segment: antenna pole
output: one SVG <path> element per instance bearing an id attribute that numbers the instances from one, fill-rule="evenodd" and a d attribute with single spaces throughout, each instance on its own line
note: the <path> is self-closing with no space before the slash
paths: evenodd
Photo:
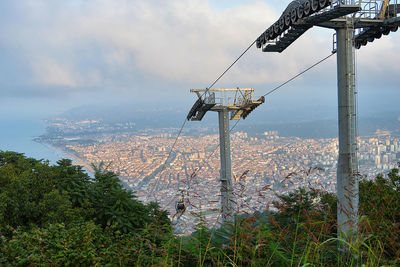
<path id="1" fill-rule="evenodd" d="M 339 154 L 337 170 L 337 189 L 338 205 L 337 209 L 338 231 L 338 235 L 347 239 L 351 235 L 357 233 L 359 193 L 358 184 L 358 171 L 356 129 L 356 106 L 355 63 L 355 55 L 353 31 L 353 23 L 352 19 L 348 18 L 347 23 L 342 27 L 336 29 L 337 37 L 337 65 L 338 87 L 338 118 L 339 140 Z"/>
<path id="2" fill-rule="evenodd" d="M 221 190 L 221 199 L 222 221 L 223 224 L 228 223 L 233 223 L 233 207 L 231 202 L 233 190 L 232 183 L 231 160 L 229 124 L 229 111 L 227 107 L 223 107 L 218 110 L 219 122 L 220 149 L 220 154 L 221 168 L 220 172 Z"/>

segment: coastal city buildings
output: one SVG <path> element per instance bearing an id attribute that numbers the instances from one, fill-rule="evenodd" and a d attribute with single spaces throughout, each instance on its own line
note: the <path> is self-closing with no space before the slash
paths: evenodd
<path id="1" fill-rule="evenodd" d="M 145 202 L 156 201 L 173 216 L 176 201 L 184 196 L 188 209 L 180 221 L 184 221 L 183 232 L 193 227 L 200 213 L 211 226 L 219 219 L 219 200 L 220 196 L 218 135 L 182 136 L 178 141 L 166 163 L 165 161 L 176 138 L 169 133 L 161 134 L 135 135 L 126 134 L 104 134 L 95 142 L 87 143 L 67 142 L 63 149 L 74 155 L 80 164 L 98 164 L 102 161 L 109 170 L 118 173 L 124 185 L 136 192 L 139 199 Z M 235 192 L 233 201 L 238 213 L 249 213 L 271 207 L 272 201 L 276 200 L 276 194 L 281 194 L 299 187 L 308 187 L 335 192 L 336 168 L 338 149 L 338 140 L 334 138 L 318 139 L 303 139 L 295 137 L 280 137 L 276 131 L 267 131 L 260 137 L 249 137 L 247 133 L 239 132 L 231 134 L 232 153 L 232 167 Z M 360 175 L 368 179 L 397 166 L 397 162 L 400 161 L 400 139 L 385 132 L 379 132 L 373 137 L 359 137 L 359 155 Z"/>

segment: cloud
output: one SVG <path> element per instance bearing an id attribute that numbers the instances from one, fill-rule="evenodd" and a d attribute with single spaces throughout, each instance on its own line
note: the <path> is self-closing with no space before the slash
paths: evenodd
<path id="1" fill-rule="evenodd" d="M 162 79 L 173 81 L 194 83 L 207 82 L 214 77 L 216 73 L 231 63 L 234 59 L 256 36 L 263 28 L 266 23 L 272 22 L 272 17 L 277 16 L 271 8 L 263 2 L 255 2 L 250 5 L 232 8 L 217 12 L 211 8 L 207 1 L 194 0 L 186 1 L 173 0 L 161 3 L 157 1 L 136 1 L 123 4 L 112 2 L 93 3 L 85 8 L 84 15 L 76 20 L 76 24 L 80 26 L 80 36 L 93 38 L 106 47 L 107 52 L 104 56 L 111 65 L 117 64 L 127 65 L 132 64 L 141 71 Z M 117 55 L 132 55 L 132 62 L 126 61 Z M 92 8 L 94 4 L 98 8 Z M 259 23 L 261 19 L 264 23 Z"/>
<path id="2" fill-rule="evenodd" d="M 230 64 L 278 15 L 267 3 L 257 1 L 221 10 L 214 10 L 207 1 L 200 0 L 142 1 L 128 1 L 124 0 L 106 1 L 101 0 L 85 1 L 41 1 L 25 1 L 14 7 L 19 10 L 20 20 L 12 31 L 18 33 L 7 37 L 21 46 L 21 51 L 30 63 L 35 77 L 34 81 L 39 83 L 72 86 L 86 86 L 84 77 L 77 79 L 71 70 L 76 69 L 88 74 L 95 72 L 102 73 L 97 81 L 100 85 L 106 79 L 117 79 L 124 76 L 125 71 L 134 68 L 140 72 L 168 81 L 194 83 L 207 83 Z M 273 55 L 271 62 L 265 64 L 264 54 L 258 53 L 250 67 L 243 65 L 236 70 L 234 77 L 258 83 L 277 80 L 279 70 L 296 67 L 293 60 L 282 60 Z M 37 58 L 46 58 L 38 61 Z"/>
<path id="3" fill-rule="evenodd" d="M 141 1 L 137 0 L 93 0 L 89 1 L 77 0 L 66 1 L 56 0 L 33 0 L 7 1 L 15 13 L 15 18 L 0 30 L 6 37 L 0 42 L 1 46 L 13 47 L 16 53 L 26 61 L 31 68 L 32 81 L 26 81 L 36 85 L 68 87 L 83 90 L 89 90 L 93 87 L 114 90 L 119 87 L 136 90 L 142 89 L 142 80 L 182 84 L 190 84 L 194 87 L 207 86 L 235 60 L 252 41 L 279 17 L 280 13 L 265 1 L 250 1 L 223 9 L 215 9 L 207 0 L 172 0 L 168 1 L 154 0 Z M 312 29 L 281 54 L 263 53 L 254 46 L 220 82 L 234 86 L 240 83 L 253 85 L 276 83 L 284 81 L 330 53 L 333 31 Z M 393 53 L 398 37 L 383 39 L 378 44 L 363 49 L 369 53 L 359 52 L 359 71 L 366 72 L 385 73 L 384 69 L 375 63 L 387 61 L 394 63 L 392 70 L 398 72 L 400 59 L 398 53 Z M 320 73 L 317 78 L 322 80 L 337 73 L 332 62 L 319 66 Z"/>
<path id="4" fill-rule="evenodd" d="M 365 77 L 369 81 L 375 80 L 380 81 L 388 82 L 389 81 L 395 81 L 400 72 L 400 55 L 397 51 L 397 45 L 400 41 L 400 33 L 392 33 L 388 36 L 383 36 L 379 39 L 374 40 L 374 42 L 370 43 L 366 46 L 361 48 L 357 53 L 357 61 L 358 69 L 366 74 Z"/>
<path id="5" fill-rule="evenodd" d="M 65 66 L 51 60 L 41 59 L 33 63 L 33 71 L 38 82 L 45 85 L 50 86 L 55 86 L 76 87 L 78 82 L 74 78 L 71 72 Z"/>
<path id="6" fill-rule="evenodd" d="M 131 63 L 140 70 L 157 78 L 177 82 L 196 84 L 208 84 L 226 69 L 264 29 L 277 19 L 279 15 L 273 8 L 264 2 L 256 1 L 219 11 L 213 10 L 207 1 L 193 0 L 186 1 L 172 0 L 161 4 L 157 1 L 133 2 L 123 5 L 106 3 L 96 4 L 97 10 L 88 5 L 86 14 L 77 22 L 82 30 L 81 37 L 90 36 L 106 46 L 108 50 L 107 62 L 116 58 L 112 63 L 127 65 Z M 310 39 L 301 38 L 298 45 L 291 47 L 286 55 L 278 54 L 265 54 L 253 47 L 246 60 L 241 60 L 224 79 L 258 84 L 282 81 L 298 71 L 306 64 L 311 64 L 315 59 L 320 57 L 328 49 L 320 49 L 324 42 L 330 44 L 330 39 L 317 40 L 312 33 Z M 132 55 L 132 62 L 123 61 L 119 58 L 110 55 Z"/>

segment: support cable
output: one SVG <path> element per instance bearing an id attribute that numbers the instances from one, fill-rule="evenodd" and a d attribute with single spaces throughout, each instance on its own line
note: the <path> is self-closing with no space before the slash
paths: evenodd
<path id="1" fill-rule="evenodd" d="M 263 95 L 264 97 L 270 94 L 279 89 L 285 85 L 289 83 L 303 74 L 315 67 L 323 62 L 328 59 L 336 53 L 337 52 L 332 52 L 330 55 L 322 59 L 316 63 L 299 73 L 283 83 L 276 87 L 270 91 Z"/>
<path id="2" fill-rule="evenodd" d="M 256 42 L 256 40 L 254 40 L 244 51 L 227 69 L 210 85 L 202 95 L 203 96 L 226 74 L 241 58 Z"/>
<path id="3" fill-rule="evenodd" d="M 158 173 L 160 173 L 164 170 L 165 170 L 167 163 L 171 156 L 177 142 L 187 122 L 186 117 L 180 128 L 172 146 L 171 147 L 165 160 L 161 168 Z M 159 181 L 160 181 L 161 177 L 161 175 L 160 175 L 154 185 L 151 191 L 150 190 L 150 194 L 154 194 L 155 200 L 156 198 L 156 196 L 154 191 L 157 189 Z"/>
<path id="4" fill-rule="evenodd" d="M 244 54 L 246 54 L 249 49 L 255 44 L 256 40 L 254 40 L 241 54 L 214 82 L 207 88 L 201 96 L 201 97 L 209 91 L 226 73 L 242 58 Z M 171 156 L 177 142 L 187 122 L 186 117 L 181 127 L 169 152 L 166 159 L 163 164 L 162 167 L 159 172 L 160 174 L 165 168 L 167 163 Z M 154 185 L 152 191 L 151 189 L 151 194 L 153 194 L 161 178 L 161 174 L 158 179 Z"/>
<path id="5" fill-rule="evenodd" d="M 191 177 L 194 177 L 194 179 L 197 175 L 202 169 L 209 161 L 211 158 L 215 153 L 220 146 L 218 143 L 206 159 L 200 164 L 199 168 L 198 168 L 194 170 L 196 171 L 192 172 Z M 229 133 L 231 133 L 235 127 L 236 127 L 240 120 L 239 120 L 230 128 Z M 168 206 L 172 203 L 175 198 L 175 196 L 168 202 L 167 206 Z M 186 191 L 188 192 L 190 189 L 192 183 L 189 181 L 190 183 Z"/>
<path id="6" fill-rule="evenodd" d="M 288 80 L 276 87 L 270 91 L 263 95 L 264 97 L 269 95 L 276 91 L 297 78 L 315 67 L 322 63 L 326 60 L 328 59 L 336 53 L 334 50 L 331 54 L 325 57 L 317 62 L 306 69 L 302 71 Z M 254 45 L 255 41 L 254 41 L 224 72 L 219 76 L 203 94 L 203 95 L 222 78 L 239 59 Z M 186 119 L 185 119 L 172 146 L 160 172 L 166 167 L 166 164 L 169 159 L 176 144 L 178 140 L 187 121 Z M 156 182 L 151 191 L 151 193 L 154 193 L 154 191 L 158 185 L 159 182 L 161 178 L 161 176 L 160 175 L 158 179 Z M 208 162 L 209 158 L 214 154 L 219 145 L 218 145 L 206 160 L 205 162 Z M 231 128 L 229 132 L 230 132 L 236 127 L 239 122 L 238 120 L 232 128 Z M 201 170 L 202 166 L 196 171 L 195 171 L 194 175 L 197 175 L 200 170 Z"/>
<path id="7" fill-rule="evenodd" d="M 323 62 L 328 59 L 333 55 L 336 53 L 334 52 L 331 53 L 331 54 L 324 58 L 320 60 L 306 69 L 302 71 L 288 80 L 276 87 L 270 91 L 263 95 L 264 97 L 269 95 L 276 91 L 284 86 L 297 78 L 308 71 L 317 66 Z M 210 155 L 205 161 L 206 163 L 210 158 L 215 152 L 219 146 L 219 144 L 218 144 Z M 232 127 L 229 132 L 230 132 L 237 126 L 240 121 L 239 119 Z M 203 166 L 199 168 L 194 174 L 196 174 L 200 171 Z"/>
<path id="8" fill-rule="evenodd" d="M 268 92 L 262 96 L 264 96 L 264 97 L 269 95 L 286 85 L 308 71 L 322 63 L 328 59 L 336 53 L 337 52 L 332 52 L 331 54 L 325 57 L 299 73 Z M 209 161 L 212 156 L 213 156 L 220 145 L 219 143 L 213 150 L 210 155 L 206 158 L 199 168 L 194 171 L 191 176 L 192 177 L 196 177 L 198 174 L 202 169 Z M 230 129 L 229 132 L 230 133 L 233 131 L 240 121 L 239 119 Z M 175 196 L 174 196 L 171 201 L 169 201 L 167 206 L 169 206 L 175 198 Z M 188 192 L 190 189 L 190 184 L 187 190 Z"/>

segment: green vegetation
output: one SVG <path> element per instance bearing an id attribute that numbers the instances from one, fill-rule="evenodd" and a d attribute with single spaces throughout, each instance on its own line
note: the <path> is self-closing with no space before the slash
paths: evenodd
<path id="1" fill-rule="evenodd" d="M 187 237 L 180 237 L 173 234 L 171 223 L 166 212 L 161 210 L 155 202 L 145 205 L 137 201 L 133 193 L 122 187 L 116 174 L 105 170 L 100 166 L 96 168 L 94 178 L 90 178 L 79 166 L 73 166 L 70 160 L 63 159 L 53 166 L 47 161 L 26 158 L 23 154 L 0 151 L 0 266 L 90 266 L 94 265 L 161 266 L 362 266 L 395 266 L 400 263 L 400 177 L 397 169 L 393 169 L 387 177 L 379 176 L 373 181 L 360 180 L 360 215 L 359 233 L 344 252 L 338 252 L 338 245 L 345 243 L 336 237 L 336 196 L 322 191 L 301 189 L 279 198 L 274 205 L 278 210 L 238 217 L 234 225 L 219 229 L 208 229 L 200 222 L 194 233 Z"/>

